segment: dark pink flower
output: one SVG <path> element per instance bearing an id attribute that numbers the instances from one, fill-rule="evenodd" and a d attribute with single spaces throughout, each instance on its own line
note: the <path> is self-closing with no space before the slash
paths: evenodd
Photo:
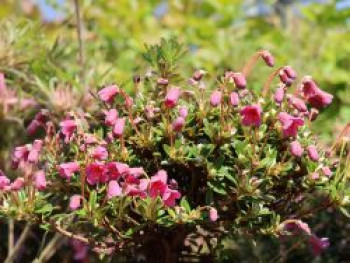
<path id="1" fill-rule="evenodd" d="M 35 186 L 38 190 L 42 190 L 41 191 L 46 189 L 47 183 L 45 173 L 43 170 L 39 170 L 41 171 L 37 171 L 34 175 L 35 181 Z"/>
<path id="2" fill-rule="evenodd" d="M 273 67 L 275 62 L 274 63 L 274 58 L 269 51 L 265 50 L 264 50 L 262 51 L 261 52 L 261 56 L 264 61 L 265 62 L 267 66 L 272 67 Z"/>
<path id="3" fill-rule="evenodd" d="M 298 141 L 294 141 L 292 142 L 291 142 L 290 146 L 291 154 L 296 157 L 301 157 L 304 151 L 301 145 Z"/>
<path id="4" fill-rule="evenodd" d="M 13 156 L 14 161 L 19 162 L 24 161 L 25 163 L 28 159 L 28 157 L 30 150 L 29 152 L 29 148 L 26 144 L 25 146 L 19 146 L 15 148 Z"/>
<path id="5" fill-rule="evenodd" d="M 106 148 L 101 146 L 97 146 L 97 147 L 93 149 L 91 154 L 94 159 L 101 160 L 106 160 L 108 157 L 108 152 Z"/>
<path id="6" fill-rule="evenodd" d="M 170 207 L 175 206 L 175 200 L 181 198 L 181 193 L 176 190 L 171 189 L 167 187 L 162 197 L 162 199 L 165 205 Z"/>
<path id="7" fill-rule="evenodd" d="M 283 135 L 285 137 L 294 137 L 297 135 L 298 129 L 299 127 L 304 125 L 304 120 L 298 117 L 294 117 L 291 115 L 285 112 L 281 112 L 280 114 L 279 112 L 278 118 L 282 125 Z"/>
<path id="8" fill-rule="evenodd" d="M 28 125 L 26 130 L 27 130 L 28 135 L 32 136 L 33 135 L 35 134 L 41 125 L 40 122 L 34 119 L 34 120 L 31 121 L 29 125 Z"/>
<path id="9" fill-rule="evenodd" d="M 110 110 L 105 112 L 106 117 L 105 118 L 105 124 L 108 126 L 114 126 L 118 118 L 118 113 L 116 109 L 110 109 Z"/>
<path id="10" fill-rule="evenodd" d="M 149 184 L 149 195 L 152 197 L 162 196 L 165 192 L 167 189 L 167 174 L 165 170 L 159 170 L 155 175 L 151 177 Z"/>
<path id="11" fill-rule="evenodd" d="M 90 185 L 94 185 L 98 183 L 106 183 L 108 180 L 108 174 L 106 170 L 105 164 L 100 162 L 95 162 L 90 164 L 86 167 L 87 181 Z"/>
<path id="12" fill-rule="evenodd" d="M 12 183 L 11 184 L 11 190 L 16 191 L 18 191 L 22 189 L 24 185 L 24 179 L 22 178 L 16 178 L 14 182 Z M 1 190 L 1 185 L 0 188 Z"/>
<path id="13" fill-rule="evenodd" d="M 293 80 L 296 79 L 297 75 L 294 69 L 290 66 L 284 66 L 283 69 L 284 73 L 288 76 L 287 77 Z"/>
<path id="14" fill-rule="evenodd" d="M 214 222 L 217 221 L 218 217 L 218 214 L 217 209 L 216 209 L 213 207 L 212 206 L 209 210 L 209 217 L 210 221 Z"/>
<path id="15" fill-rule="evenodd" d="M 115 97 L 119 92 L 119 87 L 116 85 L 110 85 L 108 86 L 107 86 L 98 92 L 98 95 L 101 100 L 108 103 L 112 103 Z"/>
<path id="16" fill-rule="evenodd" d="M 35 140 L 30 151 L 29 152 L 28 157 L 28 161 L 32 163 L 37 163 L 39 159 L 40 153 L 42 148 L 43 142 L 42 140 Z"/>
<path id="17" fill-rule="evenodd" d="M 252 105 L 251 105 L 243 107 L 240 113 L 242 117 L 242 124 L 246 126 L 260 126 L 261 122 L 261 118 L 262 110 L 260 106 L 256 104 Z"/>
<path id="18" fill-rule="evenodd" d="M 75 239 L 73 239 L 71 243 L 74 251 L 74 260 L 82 262 L 86 259 L 88 255 L 89 247 L 85 244 L 82 242 Z"/>
<path id="19" fill-rule="evenodd" d="M 296 109 L 300 112 L 306 112 L 308 111 L 307 107 L 305 103 L 302 99 L 295 97 L 291 97 L 288 102 L 289 102 L 289 103 L 292 107 Z"/>
<path id="20" fill-rule="evenodd" d="M 117 181 L 113 180 L 109 182 L 107 190 L 107 198 L 110 199 L 114 197 L 120 196 L 122 195 L 122 191 Z"/>
<path id="21" fill-rule="evenodd" d="M 178 87 L 173 87 L 169 89 L 166 95 L 164 103 L 167 108 L 172 108 L 176 106 L 180 97 L 181 93 L 181 89 Z"/>
<path id="22" fill-rule="evenodd" d="M 178 132 L 180 132 L 184 126 L 185 124 L 185 119 L 183 117 L 179 116 L 179 118 L 178 116 L 172 124 L 172 127 L 173 131 Z"/>
<path id="23" fill-rule="evenodd" d="M 284 99 L 285 94 L 285 90 L 284 86 L 280 86 L 282 87 L 277 88 L 274 95 L 274 99 L 276 103 L 280 104 Z"/>
<path id="24" fill-rule="evenodd" d="M 118 179 L 122 176 L 128 174 L 130 169 L 128 165 L 124 163 L 118 162 L 111 162 L 106 165 L 106 166 L 109 176 L 110 179 L 114 180 Z"/>
<path id="25" fill-rule="evenodd" d="M 66 162 L 68 163 L 63 163 L 58 166 L 59 174 L 61 177 L 69 180 L 74 174 L 74 173 L 79 171 L 80 169 L 80 167 L 78 163 L 76 162 Z"/>
<path id="26" fill-rule="evenodd" d="M 126 122 L 125 118 L 118 118 L 115 123 L 113 129 L 113 134 L 119 137 L 123 135 L 125 124 L 125 120 Z"/>
<path id="27" fill-rule="evenodd" d="M 222 96 L 222 92 L 218 90 L 217 90 L 213 91 L 213 92 L 210 97 L 210 104 L 214 107 L 220 104 L 221 102 Z"/>
<path id="28" fill-rule="evenodd" d="M 293 81 L 293 79 L 289 78 L 285 71 L 282 69 L 281 71 L 280 69 L 279 76 L 282 83 L 289 87 L 290 86 L 292 85 Z"/>
<path id="29" fill-rule="evenodd" d="M 301 91 L 306 100 L 314 107 L 318 109 L 322 109 L 332 103 L 333 97 L 332 95 L 326 92 L 321 90 L 317 85 L 311 78 L 312 77 L 305 77 L 302 83 Z"/>
<path id="30" fill-rule="evenodd" d="M 231 105 L 235 107 L 239 105 L 240 100 L 239 96 L 237 92 L 231 92 L 230 95 L 230 101 Z"/>
<path id="31" fill-rule="evenodd" d="M 77 128 L 77 124 L 76 124 L 75 120 L 72 120 L 68 119 L 61 122 L 60 123 L 61 131 L 64 136 L 66 141 L 69 141 L 73 134 Z"/>
<path id="32" fill-rule="evenodd" d="M 186 118 L 188 114 L 188 108 L 185 106 L 181 106 L 179 110 L 179 115 L 184 118 Z"/>
<path id="33" fill-rule="evenodd" d="M 124 191 L 124 194 L 128 196 L 138 196 L 142 198 L 146 197 L 146 195 L 145 191 L 138 186 L 139 185 L 133 184 L 127 184 Z M 144 179 L 142 180 L 147 180 L 145 179 Z"/>
<path id="34" fill-rule="evenodd" d="M 328 238 L 319 238 L 314 235 L 311 235 L 309 239 L 309 243 L 311 247 L 311 249 L 314 255 L 316 256 L 320 255 L 323 251 L 329 247 L 330 243 Z"/>
<path id="35" fill-rule="evenodd" d="M 77 210 L 79 207 L 80 209 L 82 197 L 81 195 L 74 195 L 70 197 L 69 208 L 73 211 Z"/>
<path id="36" fill-rule="evenodd" d="M 319 156 L 318 151 L 316 147 L 317 146 L 311 145 L 307 147 L 307 152 L 310 159 L 311 160 L 315 162 L 317 162 L 319 160 Z"/>
<path id="37" fill-rule="evenodd" d="M 229 83 L 234 83 L 237 88 L 240 89 L 245 89 L 247 84 L 245 76 L 240 72 L 227 71 L 226 73 L 225 71 L 225 77 Z"/>

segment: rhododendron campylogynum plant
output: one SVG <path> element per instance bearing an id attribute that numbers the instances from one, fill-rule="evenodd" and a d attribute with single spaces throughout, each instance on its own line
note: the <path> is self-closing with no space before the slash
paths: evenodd
<path id="1" fill-rule="evenodd" d="M 37 223 L 50 230 L 58 232 L 75 240 L 85 253 L 86 246 L 100 253 L 122 253 L 145 245 L 151 239 L 158 244 L 155 249 L 167 251 L 181 249 L 187 236 L 198 231 L 198 225 L 222 237 L 237 234 L 249 233 L 251 237 L 258 234 L 282 236 L 287 230 L 296 237 L 296 232 L 285 228 L 291 220 L 305 231 L 316 254 L 326 247 L 325 242 L 321 244 L 304 221 L 311 214 L 321 208 L 345 206 L 348 202 L 345 194 L 344 159 L 334 160 L 335 155 L 326 154 L 308 127 L 314 119 L 309 117 L 315 106 L 319 110 L 329 104 L 330 97 L 317 87 L 308 88 L 309 82 L 298 82 L 294 69 L 290 66 L 280 67 L 267 76 L 262 92 L 257 93 L 249 88 L 249 75 L 261 58 L 270 68 L 275 64 L 273 56 L 267 51 L 257 52 L 240 71 L 223 72 L 212 83 L 205 71 L 195 71 L 192 75 L 179 77 L 180 45 L 173 42 L 162 41 L 161 45 L 147 46 L 146 59 L 153 69 L 144 76 L 134 79 L 135 97 L 130 96 L 120 85 L 108 85 L 98 91 L 95 97 L 100 109 L 95 115 L 69 112 L 66 118 L 54 126 L 48 116 L 40 122 L 46 134 L 41 140 L 24 146 L 18 146 L 13 153 L 14 168 L 18 168 L 23 174 L 19 187 L 11 187 L 11 181 L 4 175 L 0 175 L 1 213 Z M 21 191 L 21 199 L 16 198 Z M 207 246 L 215 246 L 209 241 Z"/>

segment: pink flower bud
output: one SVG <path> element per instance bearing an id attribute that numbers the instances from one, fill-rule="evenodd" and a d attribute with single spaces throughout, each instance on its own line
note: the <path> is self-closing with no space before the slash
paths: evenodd
<path id="1" fill-rule="evenodd" d="M 10 185 L 10 181 L 0 169 L 0 190 L 4 190 L 5 187 Z"/>
<path id="2" fill-rule="evenodd" d="M 114 126 L 118 118 L 118 113 L 116 109 L 110 109 L 109 111 L 105 112 L 106 117 L 105 120 L 105 124 L 109 126 Z"/>
<path id="3" fill-rule="evenodd" d="M 114 99 L 114 98 L 119 92 L 119 87 L 116 85 L 111 85 L 107 86 L 98 92 L 98 95 L 101 100 L 108 103 L 112 103 Z"/>
<path id="4" fill-rule="evenodd" d="M 319 160 L 319 156 L 318 151 L 316 147 L 317 146 L 311 145 L 307 147 L 307 152 L 310 159 L 311 160 L 315 162 L 317 162 Z"/>
<path id="5" fill-rule="evenodd" d="M 107 198 L 110 199 L 114 197 L 120 196 L 122 195 L 122 191 L 120 186 L 119 185 L 117 181 L 113 180 L 109 182 L 107 192 Z"/>
<path id="6" fill-rule="evenodd" d="M 214 222 L 217 221 L 218 217 L 218 213 L 216 209 L 212 207 L 211 207 L 209 211 L 209 215 L 210 221 Z"/>
<path id="7" fill-rule="evenodd" d="M 40 121 L 38 121 L 34 119 L 34 121 L 33 119 L 29 125 L 28 124 L 27 131 L 28 135 L 32 136 L 33 135 L 36 133 L 39 128 L 41 124 L 38 122 Z"/>
<path id="8" fill-rule="evenodd" d="M 291 154 L 296 157 L 301 157 L 304 151 L 301 145 L 298 141 L 294 141 L 292 142 L 291 142 L 290 146 Z"/>
<path id="9" fill-rule="evenodd" d="M 203 70 L 196 70 L 193 75 L 192 78 L 196 81 L 200 81 L 202 78 L 204 74 L 205 76 L 206 72 Z"/>
<path id="10" fill-rule="evenodd" d="M 186 106 L 181 106 L 179 110 L 179 115 L 184 118 L 186 118 L 188 114 L 188 110 Z"/>
<path id="11" fill-rule="evenodd" d="M 221 102 L 222 96 L 222 92 L 218 90 L 216 90 L 211 94 L 210 99 L 210 103 L 213 107 L 218 106 Z"/>
<path id="12" fill-rule="evenodd" d="M 181 89 L 178 87 L 173 87 L 169 89 L 166 95 L 164 103 L 167 108 L 172 108 L 176 106 L 178 102 L 179 98 L 181 94 Z"/>
<path id="13" fill-rule="evenodd" d="M 330 178 L 332 176 L 332 172 L 328 166 L 324 166 L 326 167 L 322 167 L 322 171 L 326 177 Z"/>
<path id="14" fill-rule="evenodd" d="M 157 84 L 160 85 L 164 86 L 168 85 L 169 82 L 168 79 L 162 78 L 158 78 L 157 80 Z"/>
<path id="15" fill-rule="evenodd" d="M 11 190 L 16 191 L 18 191 L 22 189 L 24 185 L 24 179 L 22 178 L 16 178 L 14 182 L 11 185 Z"/>
<path id="16" fill-rule="evenodd" d="M 246 80 L 245 76 L 241 73 L 239 72 L 237 72 L 233 74 L 233 79 L 235 84 L 238 89 L 245 89 L 246 87 Z"/>
<path id="17" fill-rule="evenodd" d="M 39 170 L 41 171 L 37 171 L 34 175 L 35 181 L 35 187 L 39 190 L 45 190 L 47 185 L 46 178 L 45 174 L 43 170 Z"/>
<path id="18" fill-rule="evenodd" d="M 285 90 L 283 86 L 282 86 L 278 88 L 277 87 L 275 94 L 274 93 L 274 98 L 275 102 L 279 104 L 284 100 Z"/>
<path id="19" fill-rule="evenodd" d="M 63 178 L 70 180 L 70 179 L 74 174 L 74 173 L 79 171 L 80 169 L 79 164 L 76 162 L 66 162 L 68 163 L 63 163 L 58 166 L 59 175 Z"/>
<path id="20" fill-rule="evenodd" d="M 66 141 L 70 140 L 70 139 L 77 128 L 77 126 L 75 120 L 72 120 L 68 119 L 61 122 L 60 123 L 61 131 L 64 136 Z"/>
<path id="21" fill-rule="evenodd" d="M 235 107 L 239 105 L 240 100 L 239 96 L 237 92 L 231 92 L 230 95 L 230 101 L 231 105 Z"/>
<path id="22" fill-rule="evenodd" d="M 263 59 L 267 66 L 272 67 L 273 67 L 275 62 L 274 63 L 274 58 L 269 51 L 265 50 L 261 52 L 262 59 Z"/>
<path id="23" fill-rule="evenodd" d="M 293 81 L 294 80 L 288 77 L 288 76 L 283 69 L 279 72 L 279 76 L 282 83 L 289 87 L 290 86 L 292 85 Z"/>
<path id="24" fill-rule="evenodd" d="M 178 116 L 172 124 L 172 129 L 176 132 L 180 132 L 185 124 L 185 119 L 183 117 L 179 116 L 179 118 Z"/>
<path id="25" fill-rule="evenodd" d="M 81 204 L 82 196 L 80 195 L 74 195 L 70 197 L 69 208 L 73 211 L 74 211 L 80 208 Z"/>
<path id="26" fill-rule="evenodd" d="M 116 121 L 116 122 L 113 129 L 113 134 L 119 137 L 123 135 L 125 124 L 125 118 L 118 118 Z"/>
<path id="27" fill-rule="evenodd" d="M 256 104 L 252 105 L 243 107 L 240 113 L 242 117 L 242 124 L 246 126 L 260 126 L 261 122 L 261 118 L 262 110 L 260 106 Z"/>
<path id="28" fill-rule="evenodd" d="M 290 66 L 285 66 L 283 69 L 283 70 L 287 76 L 289 78 L 293 80 L 296 79 L 297 75 L 294 69 Z"/>

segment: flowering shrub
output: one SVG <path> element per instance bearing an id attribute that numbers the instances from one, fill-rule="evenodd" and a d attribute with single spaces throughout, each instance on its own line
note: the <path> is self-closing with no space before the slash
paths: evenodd
<path id="1" fill-rule="evenodd" d="M 80 256 L 86 254 L 86 245 L 100 254 L 126 252 L 155 243 L 167 252 L 164 261 L 169 262 L 172 251 L 179 250 L 189 234 L 197 232 L 199 226 L 221 237 L 239 233 L 253 235 L 259 234 L 280 236 L 282 241 L 289 235 L 306 237 L 316 255 L 329 245 L 327 238 L 317 238 L 303 220 L 328 207 L 343 207 L 349 203 L 344 172 L 345 161 L 319 146 L 309 127 L 322 109 L 332 103 L 332 95 L 322 91 L 311 77 L 305 77 L 298 81 L 296 73 L 291 66 L 280 67 L 268 77 L 261 94 L 250 91 L 248 78 L 256 63 L 261 61 L 271 68 L 275 63 L 273 56 L 266 50 L 254 55 L 241 72 L 229 71 L 213 80 L 204 70 L 196 70 L 187 82 L 178 73 L 179 60 L 183 54 L 181 47 L 176 41 L 170 40 L 147 48 L 146 59 L 152 68 L 143 76 L 135 76 L 133 80 L 134 96 L 129 95 L 122 85 L 113 84 L 104 86 L 94 96 L 101 111 L 97 113 L 68 112 L 65 118 L 57 125 L 51 121 L 51 113 L 44 110 L 38 113 L 31 124 L 36 123 L 32 133 L 39 129 L 45 132 L 45 137 L 27 145 L 15 147 L 12 167 L 20 170 L 24 175 L 11 182 L 5 175 L 0 175 L 1 215 L 35 223 L 46 229 L 58 232 L 74 240 L 74 248 Z"/>

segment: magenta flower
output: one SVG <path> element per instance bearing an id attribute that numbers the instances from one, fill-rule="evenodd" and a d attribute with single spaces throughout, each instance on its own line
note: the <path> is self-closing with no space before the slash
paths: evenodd
<path id="1" fill-rule="evenodd" d="M 113 180 L 109 182 L 107 190 L 107 198 L 110 199 L 114 197 L 120 196 L 122 195 L 122 191 L 117 181 Z"/>
<path id="2" fill-rule="evenodd" d="M 297 75 L 294 69 L 290 66 L 284 66 L 283 69 L 284 73 L 288 76 L 287 77 L 293 80 L 296 79 Z"/>
<path id="3" fill-rule="evenodd" d="M 146 195 L 145 191 L 138 186 L 139 185 L 133 184 L 127 184 L 124 191 L 124 194 L 128 196 L 137 196 L 145 199 Z M 142 180 L 146 180 L 148 179 L 144 179 Z"/>
<path id="4" fill-rule="evenodd" d="M 171 189 L 167 187 L 162 197 L 162 199 L 165 205 L 169 207 L 171 207 L 175 206 L 176 199 L 182 198 L 181 197 L 181 193 L 176 190 Z"/>
<path id="5" fill-rule="evenodd" d="M 98 95 L 101 100 L 108 103 L 112 103 L 115 97 L 119 92 L 119 87 L 116 85 L 110 85 L 108 86 L 107 86 L 98 92 Z"/>
<path id="6" fill-rule="evenodd" d="M 318 109 L 322 109 L 332 103 L 333 97 L 332 95 L 326 92 L 321 90 L 317 85 L 311 78 L 312 77 L 305 77 L 302 83 L 302 85 L 301 90 L 303 95 L 306 99 L 311 105 L 312 106 Z"/>
<path id="7" fill-rule="evenodd" d="M 300 112 L 306 112 L 308 111 L 307 107 L 305 103 L 302 99 L 295 97 L 291 97 L 288 102 L 289 102 L 289 103 L 292 107 L 296 109 Z"/>
<path id="8" fill-rule="evenodd" d="M 315 162 L 317 162 L 319 160 L 319 156 L 318 151 L 316 147 L 317 146 L 311 145 L 307 147 L 307 152 L 310 159 L 311 160 Z"/>
<path id="9" fill-rule="evenodd" d="M 289 87 L 290 86 L 292 85 L 293 81 L 293 79 L 289 78 L 285 71 L 282 69 L 281 71 L 280 69 L 279 76 L 282 83 Z"/>
<path id="10" fill-rule="evenodd" d="M 63 178 L 70 180 L 70 179 L 74 174 L 74 173 L 79 171 L 80 169 L 79 164 L 76 162 L 66 162 L 68 163 L 63 163 L 58 166 L 59 175 Z"/>
<path id="11" fill-rule="evenodd" d="M 221 102 L 222 96 L 222 92 L 218 90 L 217 90 L 213 91 L 213 92 L 210 97 L 210 102 L 211 106 L 216 107 L 214 106 L 218 106 Z"/>
<path id="12" fill-rule="evenodd" d="M 28 125 L 26 130 L 27 130 L 28 135 L 32 136 L 33 135 L 35 134 L 41 125 L 40 122 L 34 119 L 34 120 L 31 121 L 29 125 Z"/>
<path id="13" fill-rule="evenodd" d="M 118 113 L 116 109 L 110 109 L 110 110 L 105 112 L 106 117 L 105 118 L 105 124 L 108 126 L 114 126 L 118 118 Z"/>
<path id="14" fill-rule="evenodd" d="M 178 87 L 173 87 L 169 89 L 166 95 L 164 103 L 167 108 L 172 108 L 176 106 L 178 102 L 179 98 L 181 94 L 181 89 Z"/>
<path id="15" fill-rule="evenodd" d="M 185 124 L 185 119 L 183 117 L 179 116 L 179 118 L 178 116 L 172 124 L 172 127 L 173 131 L 178 132 L 180 132 L 184 126 Z"/>
<path id="16" fill-rule="evenodd" d="M 98 146 L 92 150 L 92 156 L 94 159 L 101 160 L 106 160 L 108 157 L 108 152 L 106 148 L 101 146 Z"/>
<path id="17" fill-rule="evenodd" d="M 152 197 L 162 196 L 165 192 L 167 189 L 167 174 L 165 170 L 159 170 L 155 175 L 151 177 L 149 184 L 149 195 Z"/>
<path id="18" fill-rule="evenodd" d="M 283 135 L 285 137 L 296 137 L 298 130 L 299 127 L 304 125 L 304 120 L 298 117 L 294 117 L 291 115 L 285 112 L 281 112 L 280 114 L 279 112 L 278 118 L 282 125 Z"/>
<path id="19" fill-rule="evenodd" d="M 128 174 L 130 170 L 129 166 L 127 164 L 119 162 L 111 162 L 106 165 L 106 166 L 109 176 L 110 179 L 115 180 L 119 178 L 124 175 Z"/>
<path id="20" fill-rule="evenodd" d="M 218 214 L 217 209 L 216 209 L 213 207 L 212 206 L 209 210 L 209 217 L 210 221 L 214 222 L 217 221 L 218 217 Z"/>
<path id="21" fill-rule="evenodd" d="M 10 185 L 10 181 L 6 175 L 0 170 L 0 190 L 4 190 L 4 188 Z"/>
<path id="22" fill-rule="evenodd" d="M 291 142 L 290 146 L 291 154 L 296 157 L 301 157 L 304 151 L 301 145 L 298 141 L 294 141 L 292 142 Z"/>
<path id="23" fill-rule="evenodd" d="M 239 96 L 237 92 L 231 92 L 230 95 L 230 101 L 231 105 L 235 107 L 239 105 L 240 100 Z"/>
<path id="24" fill-rule="evenodd" d="M 285 90 L 283 86 L 282 86 L 278 88 L 277 88 L 274 95 L 274 99 L 276 103 L 280 104 L 284 99 L 285 94 Z"/>
<path id="25" fill-rule="evenodd" d="M 73 211 L 74 211 L 81 207 L 81 203 L 82 197 L 81 195 L 74 195 L 70 197 L 69 208 Z"/>
<path id="26" fill-rule="evenodd" d="M 252 105 L 251 105 L 243 107 L 240 113 L 242 117 L 242 124 L 246 126 L 260 126 L 261 122 L 261 118 L 262 110 L 260 106 L 256 104 Z"/>
<path id="27" fill-rule="evenodd" d="M 24 146 L 19 146 L 15 148 L 13 156 L 14 161 L 18 162 L 22 161 L 26 162 L 28 159 L 29 151 L 30 153 L 28 146 L 26 145 Z"/>
<path id="28" fill-rule="evenodd" d="M 28 161 L 32 163 L 37 163 L 39 159 L 40 153 L 42 148 L 43 142 L 42 140 L 35 140 L 30 151 L 29 152 L 28 157 Z"/>
<path id="29" fill-rule="evenodd" d="M 126 122 L 125 118 L 118 118 L 115 123 L 114 127 L 113 128 L 113 134 L 119 137 L 123 135 L 125 124 L 125 120 Z"/>
<path id="30" fill-rule="evenodd" d="M 179 115 L 184 118 L 186 118 L 188 114 L 188 108 L 185 106 L 181 106 L 179 110 Z"/>
<path id="31" fill-rule="evenodd" d="M 34 175 L 35 181 L 35 186 L 38 190 L 42 190 L 41 191 L 46 189 L 47 183 L 45 173 L 43 170 L 39 170 L 41 171 L 37 171 Z"/>
<path id="32" fill-rule="evenodd" d="M 99 162 L 95 162 L 90 164 L 86 167 L 87 181 L 90 185 L 94 185 L 100 183 L 105 183 L 109 180 L 107 171 L 106 173 L 106 168 L 104 163 Z"/>
<path id="33" fill-rule="evenodd" d="M 272 67 L 274 66 L 275 62 L 274 63 L 274 58 L 269 51 L 265 50 L 264 50 L 261 52 L 261 56 L 264 61 L 265 62 L 267 66 Z"/>
<path id="34" fill-rule="evenodd" d="M 330 243 L 328 238 L 319 238 L 314 235 L 311 235 L 309 239 L 309 243 L 311 247 L 311 249 L 314 255 L 317 256 L 321 254 L 325 249 L 329 247 Z"/>
<path id="35" fill-rule="evenodd" d="M 11 190 L 16 191 L 18 191 L 22 189 L 24 185 L 24 179 L 22 178 L 16 178 L 14 182 L 10 184 L 12 185 L 10 186 Z M 1 185 L 0 188 L 1 190 Z"/>
<path id="36" fill-rule="evenodd" d="M 60 123 L 61 131 L 64 136 L 66 141 L 69 141 L 73 134 L 77 128 L 77 124 L 76 124 L 75 120 L 72 120 L 68 119 L 61 122 Z"/>

